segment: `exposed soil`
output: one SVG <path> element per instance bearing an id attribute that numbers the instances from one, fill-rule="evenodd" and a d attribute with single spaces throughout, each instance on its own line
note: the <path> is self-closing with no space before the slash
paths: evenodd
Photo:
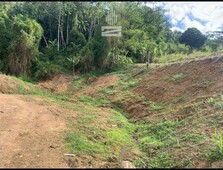
<path id="1" fill-rule="evenodd" d="M 13 167 L 20 168 L 49 168 L 90 167 L 92 164 L 86 165 L 86 161 L 91 161 L 89 157 L 84 155 L 81 159 L 77 158 L 63 156 L 67 153 L 64 148 L 64 135 L 67 128 L 67 122 L 70 116 L 75 117 L 75 113 L 60 107 L 55 104 L 45 104 L 43 99 L 26 96 L 11 94 L 1 94 L 2 93 L 15 93 L 15 89 L 21 84 L 8 76 L 4 75 L 0 75 L 0 159 L 0 168 L 9 168 Z M 180 108 L 192 103 L 200 98 L 210 96 L 214 94 L 223 92 L 223 57 L 216 57 L 214 58 L 208 58 L 197 61 L 190 61 L 186 63 L 171 64 L 171 66 L 157 67 L 153 72 L 143 76 L 143 80 L 139 85 L 129 88 L 132 92 L 139 96 L 144 96 L 147 101 L 151 101 L 157 103 L 161 103 L 165 106 L 171 105 L 174 112 L 169 118 L 181 120 L 189 116 L 192 112 L 177 112 Z M 119 105 L 129 113 L 129 117 L 138 120 L 157 120 L 167 114 L 161 111 L 156 112 L 148 110 L 148 106 L 140 103 L 131 98 L 127 98 Z M 71 95 L 74 97 L 80 97 L 95 93 L 98 89 L 105 88 L 121 79 L 116 75 L 106 75 L 98 78 L 89 78 L 85 80 L 86 88 L 82 88 L 74 94 Z M 37 86 L 51 91 L 57 93 L 61 93 L 68 92 L 73 85 L 74 76 L 69 75 L 58 75 L 51 80 L 39 83 Z M 194 161 L 193 167 L 207 167 L 207 161 Z M 105 162 L 98 163 L 98 167 L 112 167 L 117 164 L 115 160 L 112 165 L 112 159 L 110 163 L 104 164 Z M 182 74 L 186 77 L 177 82 L 172 79 L 175 75 Z M 204 104 L 207 110 L 201 114 L 203 115 L 216 112 Z M 222 161 L 212 163 L 211 167 L 222 167 Z M 209 129 L 205 127 L 201 130 L 205 133 L 212 133 Z M 122 162 L 124 167 L 129 167 L 133 166 L 126 162 Z M 135 74 L 134 78 L 141 78 L 143 73 Z M 176 101 L 176 99 L 185 95 L 188 94 L 184 99 Z M 110 99 L 114 98 L 118 96 L 113 96 Z M 101 113 L 103 119 L 104 114 Z"/>
<path id="2" fill-rule="evenodd" d="M 0 168 L 44 168 L 64 168 L 68 166 L 64 159 L 64 143 L 62 135 L 66 128 L 66 124 L 64 120 L 64 116 L 61 114 L 66 111 L 60 109 L 56 106 L 52 105 L 42 105 L 43 100 L 30 98 L 26 96 L 6 94 L 0 94 L 0 161 Z"/>
<path id="3" fill-rule="evenodd" d="M 68 91 L 70 86 L 71 86 L 72 82 L 73 82 L 74 76 L 70 75 L 64 75 L 58 74 L 60 75 L 56 75 L 52 80 L 49 80 L 38 83 L 38 87 L 43 88 L 41 89 L 46 89 L 55 93 L 62 93 Z"/>
<path id="4" fill-rule="evenodd" d="M 140 96 L 144 96 L 147 101 L 151 101 L 157 103 L 161 103 L 166 106 L 170 104 L 177 110 L 178 108 L 186 105 L 200 98 L 211 95 L 215 93 L 219 93 L 223 92 L 223 57 L 214 57 L 216 58 L 211 58 L 179 64 L 174 64 L 157 69 L 153 72 L 148 74 L 141 83 L 132 89 L 134 93 Z M 130 113 L 130 117 L 138 120 L 146 118 L 150 120 L 157 119 L 157 116 L 162 116 L 164 115 L 154 114 L 150 111 L 147 110 L 148 106 L 146 106 L 136 103 L 133 100 L 127 99 L 121 104 L 122 108 Z M 182 73 L 186 77 L 178 82 L 170 79 L 176 75 Z M 185 99 L 177 101 L 173 104 L 173 100 L 186 95 Z M 175 114 L 176 118 L 180 115 L 176 115 Z"/>
<path id="5" fill-rule="evenodd" d="M 0 93 L 6 93 L 8 94 L 12 93 L 16 93 L 16 90 L 15 89 L 19 87 L 21 83 L 17 81 L 11 77 L 6 75 L 0 74 Z M 23 84 L 23 87 L 24 89 L 29 90 L 29 87 L 28 86 L 24 86 Z"/>
<path id="6" fill-rule="evenodd" d="M 114 83 L 120 80 L 120 76 L 119 78 L 117 75 L 107 75 L 97 78 L 91 78 L 85 79 L 87 80 L 83 83 L 90 84 L 87 88 L 84 89 L 79 91 L 72 96 L 76 97 L 80 97 L 86 95 L 88 95 L 94 93 L 97 89 L 104 88 L 105 88 Z"/>

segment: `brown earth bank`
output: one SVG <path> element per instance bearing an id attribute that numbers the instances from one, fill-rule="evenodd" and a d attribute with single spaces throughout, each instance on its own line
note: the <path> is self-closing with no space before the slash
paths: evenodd
<path id="1" fill-rule="evenodd" d="M 128 113 L 128 117 L 140 121 L 145 121 L 155 122 L 160 119 L 178 120 L 181 121 L 190 117 L 194 120 L 204 117 L 211 118 L 216 114 L 219 118 L 218 123 L 222 121 L 221 111 L 207 104 L 207 99 L 213 95 L 222 94 L 223 88 L 223 58 L 222 56 L 195 61 L 191 61 L 184 63 L 177 63 L 156 68 L 156 64 L 152 65 L 153 69 L 148 73 L 143 71 L 142 66 L 138 67 L 136 65 L 132 71 L 137 72 L 131 79 L 136 80 L 141 79 L 137 85 L 124 90 L 117 83 L 124 79 L 116 74 L 110 74 L 99 77 L 90 77 L 85 79 L 78 90 L 74 92 L 72 89 L 75 84 L 75 77 L 68 75 L 58 75 L 51 80 L 40 82 L 37 86 L 58 94 L 69 92 L 70 97 L 77 98 L 88 96 L 97 97 L 103 96 L 98 90 L 105 89 L 110 85 L 115 84 L 114 89 L 119 92 L 106 96 L 111 102 Z M 85 155 L 80 159 L 76 158 L 66 159 L 64 155 L 66 152 L 63 145 L 65 143 L 64 138 L 67 127 L 66 123 L 70 114 L 75 117 L 75 113 L 53 104 L 49 104 L 45 105 L 43 99 L 26 96 L 10 94 L 0 94 L 0 167 L 65 167 L 92 167 L 92 162 L 88 166 L 86 162 L 92 159 Z M 8 76 L 4 75 L 0 75 L 0 93 L 15 93 L 16 89 L 21 84 Z M 222 167 L 222 161 L 216 161 L 211 164 L 201 160 L 197 151 L 193 150 L 194 158 L 193 163 L 189 166 L 194 167 Z M 199 129 L 199 133 L 209 136 L 213 133 L 213 128 L 209 126 L 208 122 L 203 122 L 204 124 L 198 122 Z M 156 110 L 152 110 L 148 107 L 150 102 L 155 103 L 161 103 L 165 109 Z M 191 105 L 199 101 L 199 106 L 202 111 L 195 115 L 196 110 Z M 189 133 L 191 127 L 190 122 L 186 122 L 184 133 Z M 98 167 L 112 167 L 113 164 L 109 165 L 102 162 L 97 164 Z M 184 158 L 186 153 L 180 150 L 175 153 Z M 127 96 L 121 101 L 117 100 L 121 93 Z M 136 96 L 144 97 L 143 103 L 135 99 Z M 99 114 L 102 118 L 104 115 L 103 109 L 108 109 L 102 107 Z M 202 143 L 203 150 L 210 145 L 209 143 Z M 171 114 L 167 114 L 168 110 L 167 107 L 171 107 Z M 132 92 L 132 97 L 125 93 L 127 91 Z M 222 126 L 217 129 L 222 131 Z M 24 88 L 28 90 L 29 86 Z"/>
<path id="2" fill-rule="evenodd" d="M 176 111 L 181 107 L 192 103 L 200 98 L 207 98 L 214 94 L 219 94 L 223 92 L 223 57 L 216 57 L 196 61 L 192 61 L 185 63 L 178 63 L 156 69 L 150 73 L 148 73 L 140 83 L 136 86 L 129 89 L 139 96 L 144 96 L 146 100 L 156 103 L 161 103 L 165 106 L 171 105 L 174 109 Z M 157 119 L 157 117 L 163 117 L 163 114 L 157 114 L 157 112 L 149 111 L 147 105 L 140 104 L 129 98 L 124 101 L 120 106 L 129 113 L 129 117 L 133 118 L 137 120 L 150 120 Z M 179 75 L 183 75 L 183 79 L 178 81 L 173 77 Z M 112 100 L 115 100 L 116 96 L 113 96 Z M 173 115 L 171 116 L 176 116 L 176 118 L 181 115 Z M 138 78 L 141 76 L 139 74 Z"/>
<path id="3" fill-rule="evenodd" d="M 53 168 L 55 167 L 60 168 L 64 168 L 68 167 L 67 163 L 63 156 L 65 152 L 64 147 L 63 134 L 66 129 L 66 124 L 62 113 L 67 111 L 61 109 L 54 105 L 42 105 L 42 99 L 35 98 L 30 98 L 26 96 L 18 95 L 4 94 L 0 94 L 0 168 Z"/>

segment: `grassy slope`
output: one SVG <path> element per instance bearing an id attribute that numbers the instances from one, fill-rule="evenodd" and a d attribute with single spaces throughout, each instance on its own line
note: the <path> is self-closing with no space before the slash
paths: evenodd
<path id="1" fill-rule="evenodd" d="M 93 98 L 98 101 L 105 100 L 111 103 L 106 107 L 116 107 L 124 110 L 124 114 L 132 122 L 135 127 L 133 135 L 137 140 L 137 144 L 147 156 L 139 157 L 134 159 L 136 166 L 141 167 L 157 168 L 184 167 L 215 167 L 222 166 L 223 153 L 222 140 L 223 102 L 222 85 L 222 62 L 217 59 L 206 60 L 186 63 L 181 65 L 177 64 L 165 67 L 161 65 L 153 65 L 148 68 L 144 66 L 133 66 L 128 69 L 106 75 L 111 76 L 115 75 L 120 77 L 120 80 L 104 88 L 99 88 L 83 97 L 79 100 Z M 77 90 L 84 90 L 84 87 Z"/>
<path id="2" fill-rule="evenodd" d="M 64 95 L 58 95 L 45 91 L 39 90 L 31 84 L 22 82 L 14 77 L 14 79 L 21 84 L 14 89 L 14 93 L 44 97 L 49 102 L 56 102 L 62 106 L 71 109 L 75 112 L 76 117 L 70 117 L 68 123 L 69 130 L 65 138 L 66 142 L 65 146 L 69 152 L 77 155 L 81 161 L 80 166 L 87 167 L 120 167 L 121 160 L 128 160 L 133 161 L 136 167 L 160 168 L 203 167 L 222 167 L 223 153 L 222 137 L 223 107 L 223 103 L 222 84 L 218 82 L 221 75 L 222 77 L 222 62 L 213 63 L 213 61 L 203 62 L 198 61 L 181 65 L 176 64 L 171 66 L 151 65 L 148 69 L 143 65 L 134 66 L 108 74 L 101 76 L 97 76 L 91 81 L 86 81 L 93 76 L 90 74 L 81 76 L 74 80 L 69 92 Z M 119 77 L 120 79 L 107 85 L 106 87 L 97 85 L 97 81 L 106 77 Z M 88 91 L 94 85 L 94 90 Z M 81 93 L 87 90 L 87 93 Z"/>

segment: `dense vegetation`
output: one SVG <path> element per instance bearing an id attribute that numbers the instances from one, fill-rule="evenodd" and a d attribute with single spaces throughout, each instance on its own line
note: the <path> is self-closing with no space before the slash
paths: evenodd
<path id="1" fill-rule="evenodd" d="M 176 31 L 171 31 L 168 21 L 164 14 L 164 10 L 160 8 L 151 8 L 147 6 L 142 2 L 44 2 L 0 2 L 0 71 L 8 74 L 31 77 L 35 80 L 46 79 L 50 78 L 60 72 L 81 73 L 96 70 L 103 70 L 108 71 L 127 64 L 136 62 L 140 63 L 161 61 L 158 57 L 176 54 L 188 54 L 196 50 L 212 52 L 222 48 L 222 38 L 215 39 L 211 39 L 194 28 L 190 28 L 183 33 Z M 101 26 L 106 26 L 105 17 L 111 8 L 115 9 L 118 19 L 116 25 L 122 25 L 122 36 L 109 38 L 101 36 Z"/>

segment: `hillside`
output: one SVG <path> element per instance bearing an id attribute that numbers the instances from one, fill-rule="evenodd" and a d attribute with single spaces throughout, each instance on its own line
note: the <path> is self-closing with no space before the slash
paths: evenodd
<path id="1" fill-rule="evenodd" d="M 0 110 L 1 135 L 9 142 L 7 144 L 0 139 L 2 153 L 0 157 L 2 161 L 0 167 L 75 167 L 114 168 L 121 167 L 162 168 L 223 168 L 223 150 L 222 146 L 223 114 L 223 55 L 219 54 L 218 56 L 169 64 L 151 64 L 148 68 L 143 64 L 135 64 L 117 71 L 105 74 L 96 74 L 92 73 L 74 76 L 61 74 L 56 76 L 51 80 L 40 82 L 35 84 L 24 82 L 17 78 L 4 75 L 0 75 Z"/>

